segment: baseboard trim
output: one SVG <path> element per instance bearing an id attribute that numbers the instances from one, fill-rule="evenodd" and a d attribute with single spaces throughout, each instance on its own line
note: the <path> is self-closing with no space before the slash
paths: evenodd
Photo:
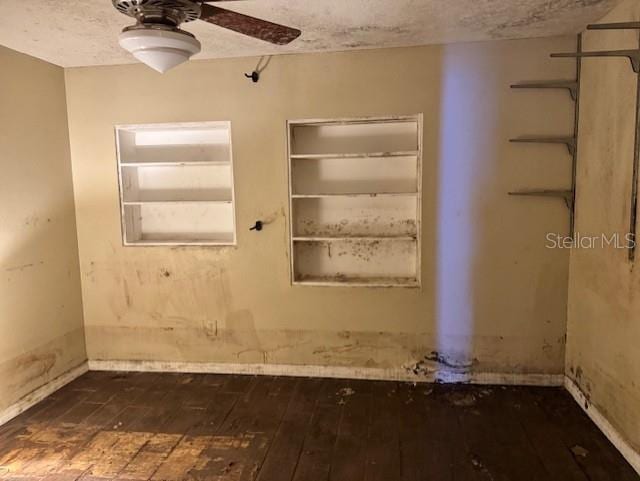
<path id="1" fill-rule="evenodd" d="M 109 360 L 88 360 L 89 369 L 93 371 L 170 372 L 224 374 L 235 374 L 333 378 L 379 380 L 415 382 L 436 382 L 436 373 L 425 375 L 416 375 L 403 368 L 370 368 L 308 365 L 267 364 L 222 363 L 207 363 L 143 361 Z M 470 373 L 462 379 L 456 379 L 456 382 L 465 382 L 473 384 L 515 385 L 562 386 L 564 381 L 564 375 L 545 374 Z"/>
<path id="2" fill-rule="evenodd" d="M 6 423 L 28 409 L 41 401 L 53 393 L 90 370 L 86 361 L 78 366 L 64 373 L 40 387 L 29 393 L 0 413 L 0 426 Z"/>
<path id="3" fill-rule="evenodd" d="M 578 404 L 589 417 L 617 449 L 638 474 L 640 474 L 640 453 L 634 450 L 623 437 L 610 423 L 594 404 L 592 404 L 579 387 L 571 378 L 565 376 L 564 386 Z"/>

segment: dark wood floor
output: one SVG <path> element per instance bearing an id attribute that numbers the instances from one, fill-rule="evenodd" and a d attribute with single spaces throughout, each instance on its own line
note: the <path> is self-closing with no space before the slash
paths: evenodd
<path id="1" fill-rule="evenodd" d="M 477 480 L 637 481 L 638 476 L 562 389 L 435 385 L 414 385 L 404 383 L 216 375 L 128 374 L 91 372 L 78 379 L 0 429 L 0 480 L 213 480 L 220 481 L 421 480 L 430 481 Z"/>

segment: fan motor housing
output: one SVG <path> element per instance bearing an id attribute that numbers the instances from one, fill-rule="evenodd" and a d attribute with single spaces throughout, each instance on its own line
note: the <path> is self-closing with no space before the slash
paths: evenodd
<path id="1" fill-rule="evenodd" d="M 188 22 L 198 19 L 201 14 L 201 8 L 199 2 L 188 0 L 112 0 L 113 5 L 117 10 L 126 15 L 134 18 L 140 23 L 153 23 L 170 24 L 177 26 L 184 22 Z"/>

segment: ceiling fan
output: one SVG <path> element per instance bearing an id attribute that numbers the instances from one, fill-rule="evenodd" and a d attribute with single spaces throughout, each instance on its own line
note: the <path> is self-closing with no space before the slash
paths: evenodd
<path id="1" fill-rule="evenodd" d="M 301 35 L 300 30 L 260 19 L 208 4 L 228 0 L 112 0 L 114 7 L 122 13 L 136 19 L 136 24 L 125 28 L 119 36 L 119 44 L 137 59 L 154 69 L 162 73 L 186 61 L 201 50 L 201 44 L 192 34 L 179 28 L 181 24 L 199 19 L 230 30 L 277 45 L 286 45 Z"/>

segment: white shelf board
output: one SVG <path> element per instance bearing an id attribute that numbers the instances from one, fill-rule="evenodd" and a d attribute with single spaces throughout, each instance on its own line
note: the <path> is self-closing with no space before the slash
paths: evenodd
<path id="1" fill-rule="evenodd" d="M 418 279 L 411 277 L 349 277 L 337 275 L 324 277 L 316 276 L 301 276 L 293 281 L 293 285 L 316 286 L 334 286 L 357 287 L 419 287 Z"/>
<path id="2" fill-rule="evenodd" d="M 195 200 L 156 200 L 134 201 L 123 201 L 123 205 L 137 205 L 152 204 L 156 205 L 161 204 L 183 204 L 188 203 L 225 204 L 231 204 L 233 200 L 205 200 L 197 199 Z"/>
<path id="3" fill-rule="evenodd" d="M 334 198 L 357 197 L 417 197 L 419 193 L 415 192 L 389 192 L 387 193 L 382 192 L 378 193 L 336 193 L 328 194 L 324 193 L 312 194 L 292 194 L 290 198 L 294 199 L 317 198 Z"/>
<path id="4" fill-rule="evenodd" d="M 219 161 L 203 160 L 201 161 L 160 161 L 156 162 L 152 161 L 130 162 L 122 162 L 119 164 L 123 167 L 160 167 L 183 166 L 208 166 L 206 165 L 215 166 L 222 166 L 231 165 L 230 161 Z"/>
<path id="5" fill-rule="evenodd" d="M 165 241 L 161 240 L 143 239 L 142 240 L 132 241 L 126 241 L 124 245 L 129 246 L 174 246 L 178 245 L 201 246 L 235 246 L 235 242 L 223 240 L 219 241 L 203 240 L 196 240 L 192 239 L 188 240 L 170 240 Z"/>
<path id="6" fill-rule="evenodd" d="M 333 237 L 325 236 L 295 236 L 291 239 L 295 242 L 328 242 L 351 241 L 369 241 L 373 242 L 378 241 L 401 241 L 412 242 L 417 240 L 417 236 L 337 236 Z"/>
<path id="7" fill-rule="evenodd" d="M 400 116 L 393 116 L 384 118 L 374 117 L 343 118 L 331 119 L 293 119 L 288 121 L 290 126 L 313 126 L 336 125 L 344 125 L 348 126 L 352 125 L 377 123 L 378 124 L 391 123 L 395 124 L 400 123 L 414 123 L 418 121 L 418 117 L 415 115 L 402 115 Z"/>
<path id="8" fill-rule="evenodd" d="M 290 159 L 330 159 L 353 158 L 381 158 L 404 157 L 411 157 L 416 156 L 420 153 L 417 151 L 398 151 L 396 152 L 381 152 L 359 153 L 348 153 L 326 154 L 292 154 Z"/>
<path id="9" fill-rule="evenodd" d="M 152 233 L 143 233 L 141 238 L 133 240 L 127 240 L 125 245 L 146 246 L 161 246 L 165 245 L 169 246 L 182 245 L 212 245 L 231 246 L 235 245 L 235 237 L 233 232 L 215 232 L 183 233 L 175 232 L 165 233 L 156 232 Z"/>

